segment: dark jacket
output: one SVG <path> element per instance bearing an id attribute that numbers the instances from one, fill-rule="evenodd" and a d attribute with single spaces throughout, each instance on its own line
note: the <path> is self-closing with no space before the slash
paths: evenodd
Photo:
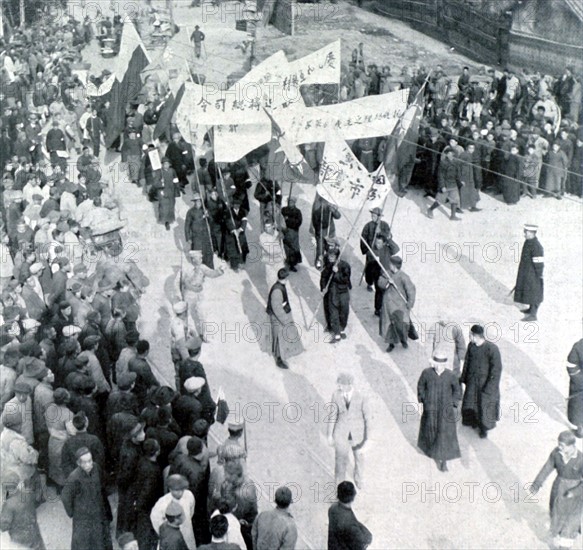
<path id="1" fill-rule="evenodd" d="M 352 509 L 338 503 L 331 505 L 328 511 L 328 550 L 364 550 L 372 541 L 372 536 L 369 530 L 361 523 L 357 519 Z"/>

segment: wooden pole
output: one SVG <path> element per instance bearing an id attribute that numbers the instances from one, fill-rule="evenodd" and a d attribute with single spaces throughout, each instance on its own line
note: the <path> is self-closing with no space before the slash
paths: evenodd
<path id="1" fill-rule="evenodd" d="M 190 143 L 194 166 L 194 171 L 197 191 L 201 197 L 202 209 L 206 224 L 211 249 L 214 255 L 214 250 L 212 242 L 212 234 L 210 228 L 208 212 L 206 208 L 203 196 L 201 190 L 200 182 L 198 178 L 198 174 L 196 164 L 196 156 L 194 147 L 192 143 Z M 191 125 L 189 120 L 189 130 L 190 136 L 192 136 Z M 192 139 L 192 137 L 189 138 Z"/>
<path id="2" fill-rule="evenodd" d="M 358 221 L 366 204 L 368 197 L 368 191 L 364 200 L 359 210 L 355 220 L 353 224 L 351 224 L 351 229 L 347 238 L 343 246 L 338 255 L 338 257 L 333 267 L 337 267 L 342 255 L 348 244 L 350 238 L 356 227 L 356 224 Z M 333 275 L 332 275 L 327 282 L 326 286 L 322 294 L 322 297 L 312 318 L 307 328 L 309 331 L 312 326 L 316 318 L 320 308 L 323 302 L 324 297 L 327 293 L 330 285 L 332 281 Z M 338 205 L 336 207 L 339 211 Z"/>

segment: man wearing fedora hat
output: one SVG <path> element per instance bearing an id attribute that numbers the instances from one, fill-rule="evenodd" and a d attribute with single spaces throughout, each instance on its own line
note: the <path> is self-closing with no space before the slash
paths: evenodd
<path id="1" fill-rule="evenodd" d="M 367 285 L 367 290 L 372 293 L 374 284 L 378 276 L 375 267 L 377 265 L 375 261 L 369 261 L 369 250 L 375 246 L 375 240 L 378 235 L 383 235 L 388 237 L 390 234 L 390 228 L 387 222 L 382 220 L 382 210 L 378 206 L 370 210 L 371 216 L 371 220 L 364 227 L 361 234 L 360 249 L 362 254 L 365 255 L 365 270 L 364 274 Z"/>
<path id="2" fill-rule="evenodd" d="M 458 442 L 456 424 L 457 408 L 461 398 L 461 389 L 456 375 L 446 367 L 448 360 L 447 354 L 435 349 L 430 362 L 430 367 L 423 370 L 419 379 L 417 387 L 418 401 L 423 407 L 418 440 L 418 446 L 427 456 L 435 460 L 440 471 L 447 471 L 447 461 L 461 456 Z"/>
<path id="3" fill-rule="evenodd" d="M 203 262 L 208 268 L 213 269 L 213 246 L 209 224 L 209 215 L 204 209 L 201 195 L 195 192 L 192 198 L 193 205 L 187 212 L 185 219 L 184 228 L 186 241 L 190 244 L 190 249 L 201 251 L 203 258 Z"/>
<path id="4" fill-rule="evenodd" d="M 544 294 L 543 274 L 544 266 L 544 250 L 537 237 L 538 226 L 531 224 L 524 224 L 524 230 L 525 242 L 521 254 L 514 293 L 514 301 L 518 303 L 528 304 L 529 308 L 521 311 L 526 314 L 522 321 L 527 322 L 533 322 L 537 320 L 537 315 L 538 309 L 543 300 Z"/>

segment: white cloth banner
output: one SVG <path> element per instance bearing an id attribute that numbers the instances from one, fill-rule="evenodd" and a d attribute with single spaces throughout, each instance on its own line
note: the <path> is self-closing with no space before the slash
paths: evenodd
<path id="1" fill-rule="evenodd" d="M 372 183 L 371 175 L 358 160 L 343 138 L 336 132 L 329 132 L 329 137 L 326 143 L 319 174 L 319 182 L 316 188 L 317 193 L 333 205 L 340 208 L 353 209 L 359 209 L 367 199 Z"/>
<path id="2" fill-rule="evenodd" d="M 339 38 L 337 41 L 333 42 L 317 51 L 289 63 L 289 68 L 288 77 L 293 85 L 322 84 L 339 83 L 341 70 L 341 42 Z"/>
<path id="3" fill-rule="evenodd" d="M 347 144 L 337 133 L 333 133 L 331 138 L 326 143 L 322 164 L 320 168 L 319 182 L 316 188 L 317 193 L 333 205 L 346 209 L 359 210 L 365 202 L 365 207 L 370 209 L 377 206 L 381 206 L 391 191 L 392 187 L 382 163 L 374 173 L 368 173 Z"/>
<path id="4" fill-rule="evenodd" d="M 389 135 L 393 130 L 399 119 L 406 110 L 409 90 L 399 90 L 386 94 L 369 96 L 342 103 L 327 106 L 287 109 L 278 119 L 278 123 L 292 142 L 297 145 L 307 143 L 327 141 L 331 131 L 336 131 L 346 140 Z"/>

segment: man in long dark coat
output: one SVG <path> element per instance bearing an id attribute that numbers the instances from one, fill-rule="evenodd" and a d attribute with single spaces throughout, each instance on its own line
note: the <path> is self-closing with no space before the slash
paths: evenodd
<path id="1" fill-rule="evenodd" d="M 576 427 L 575 435 L 580 438 L 583 438 L 583 338 L 574 344 L 568 356 L 567 360 L 569 364 L 567 368 L 570 380 L 569 387 L 569 393 L 567 411 L 568 420 Z"/>
<path id="2" fill-rule="evenodd" d="M 296 205 L 296 199 L 290 196 L 288 200 L 288 205 L 281 210 L 282 216 L 286 226 L 282 229 L 283 235 L 283 242 L 287 265 L 292 272 L 297 272 L 296 265 L 302 262 L 299 237 L 299 229 L 303 221 L 303 217 L 300 209 Z"/>
<path id="3" fill-rule="evenodd" d="M 233 199 L 232 204 L 232 208 L 227 208 L 224 219 L 225 229 L 225 254 L 233 270 L 238 271 L 241 265 L 245 263 L 249 250 L 245 231 L 247 223 L 247 216 L 248 212 L 242 207 L 240 199 Z"/>
<path id="4" fill-rule="evenodd" d="M 494 428 L 500 415 L 500 391 L 499 387 L 502 369 L 501 357 L 498 347 L 493 343 L 486 340 L 484 334 L 484 328 L 479 325 L 472 325 L 470 332 L 470 343 L 467 350 L 460 382 L 465 385 L 462 407 L 462 424 L 478 429 L 481 438 L 487 438 L 487 431 Z"/>
<path id="5" fill-rule="evenodd" d="M 461 399 L 461 388 L 456 375 L 450 370 L 446 369 L 448 358 L 446 354 L 436 351 L 433 355 L 430 368 L 424 369 L 418 382 L 418 401 L 423 405 L 423 409 L 418 440 L 418 446 L 425 454 L 436 461 L 440 471 L 447 471 L 446 461 L 461 457 L 460 450 L 457 438 L 456 421 L 458 403 Z"/>
<path id="6" fill-rule="evenodd" d="M 536 225 L 526 224 L 524 228 L 525 242 L 521 254 L 514 294 L 514 301 L 520 303 L 529 305 L 528 309 L 521 311 L 526 314 L 522 321 L 529 322 L 537 320 L 537 315 L 538 309 L 543 300 L 543 280 L 544 258 L 544 249 L 538 240 L 536 235 L 538 228 Z"/>
<path id="7" fill-rule="evenodd" d="M 186 215 L 184 228 L 186 241 L 190 243 L 190 250 L 202 250 L 203 264 L 212 269 L 214 268 L 213 257 L 213 247 L 209 224 L 209 214 L 203 209 L 202 202 L 202 196 L 198 193 L 194 193 L 192 201 L 194 204 L 188 211 Z"/>
<path id="8" fill-rule="evenodd" d="M 175 132 L 172 136 L 172 141 L 168 146 L 165 153 L 179 180 L 181 189 L 184 190 L 188 182 L 187 177 L 187 173 L 194 171 L 194 161 L 192 155 L 192 149 L 182 138 L 179 132 Z"/>
<path id="9" fill-rule="evenodd" d="M 127 437 L 122 444 L 119 454 L 119 458 L 117 474 L 117 480 L 119 500 L 118 507 L 116 531 L 118 537 L 125 532 L 133 532 L 136 526 L 136 511 L 134 505 L 136 498 L 137 488 L 136 481 L 138 473 L 138 465 L 142 452 L 141 446 L 145 438 L 144 424 L 138 421 L 132 428 Z"/>
<path id="10" fill-rule="evenodd" d="M 76 453 L 78 467 L 69 476 L 61 494 L 61 499 L 67 515 L 73 519 L 71 550 L 85 550 L 89 547 L 93 550 L 112 550 L 112 544 L 109 524 L 113 518 L 99 467 L 93 461 L 91 453 L 86 447 L 82 447 Z"/>
<path id="11" fill-rule="evenodd" d="M 374 247 L 375 242 L 377 235 L 383 235 L 388 236 L 390 233 L 390 228 L 387 222 L 381 220 L 382 214 L 382 210 L 377 207 L 370 211 L 371 215 L 371 220 L 364 227 L 361 234 L 360 249 L 362 254 L 366 256 L 365 271 L 365 278 L 367 285 L 367 290 L 372 293 L 374 284 L 379 275 L 378 265 L 374 258 L 370 258 L 369 249 Z M 365 244 L 365 241 L 368 245 L 368 248 Z"/>

